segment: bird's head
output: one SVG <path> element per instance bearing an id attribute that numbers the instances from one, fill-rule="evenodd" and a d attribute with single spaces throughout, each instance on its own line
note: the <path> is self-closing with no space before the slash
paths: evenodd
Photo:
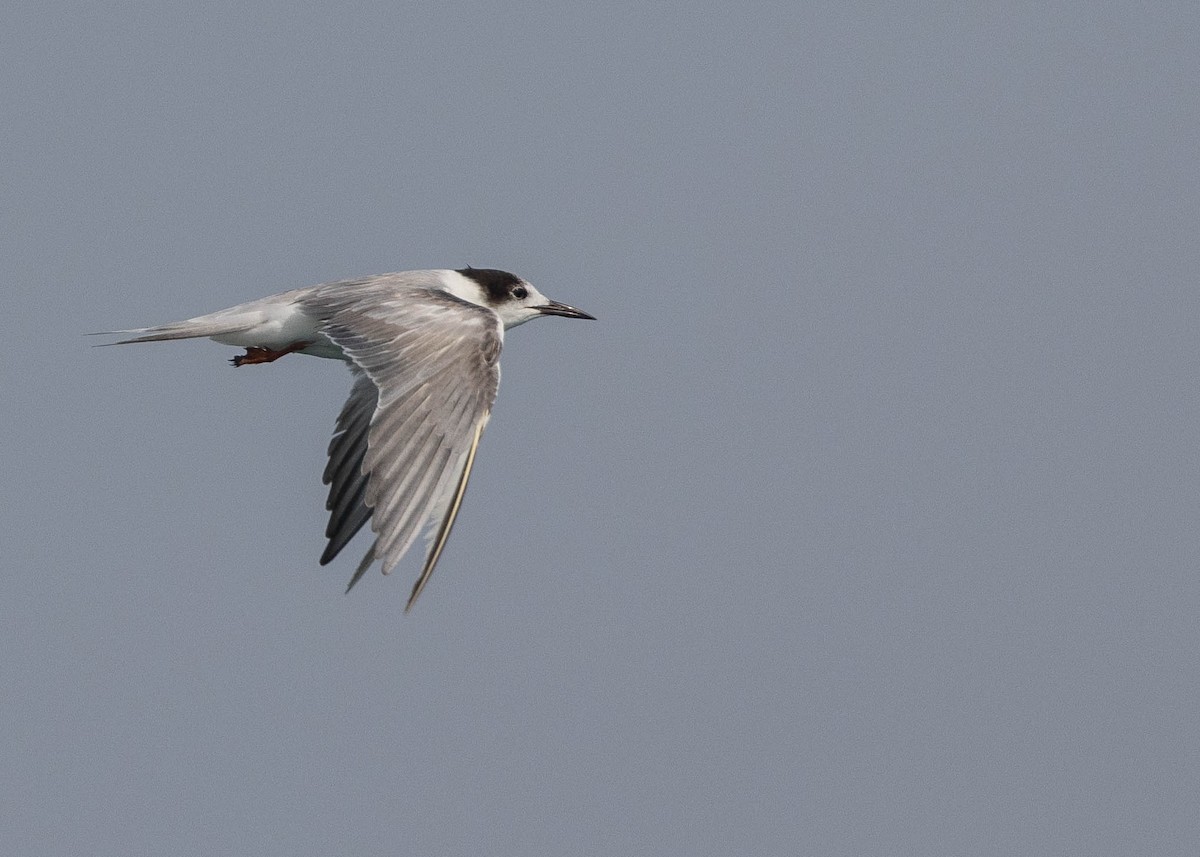
<path id="1" fill-rule="evenodd" d="M 457 296 L 478 305 L 487 307 L 499 316 L 505 330 L 543 315 L 554 315 L 563 317 L 595 320 L 593 316 L 573 307 L 551 300 L 543 295 L 530 283 L 508 272 L 492 269 L 477 269 L 469 267 L 450 272 L 462 279 L 447 284 L 450 291 Z"/>

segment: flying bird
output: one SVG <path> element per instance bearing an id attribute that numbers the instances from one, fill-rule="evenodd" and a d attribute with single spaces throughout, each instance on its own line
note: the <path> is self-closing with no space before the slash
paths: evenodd
<path id="1" fill-rule="evenodd" d="M 322 482 L 330 486 L 326 507 L 330 513 L 321 565 L 329 564 L 369 520 L 375 538 L 349 582 L 347 593 L 377 559 L 385 575 L 391 572 L 424 529 L 429 533 L 425 559 L 405 608 L 407 613 L 425 586 L 445 546 L 461 504 L 483 430 L 489 419 L 500 377 L 499 356 L 506 330 L 541 316 L 595 319 L 581 310 L 546 298 L 532 284 L 504 270 L 467 268 L 455 270 L 422 270 L 385 274 L 297 289 L 187 320 L 153 327 L 108 332 L 112 335 L 131 335 L 111 345 L 205 337 L 246 350 L 231 360 L 234 367 L 271 362 L 294 352 L 347 362 L 355 379 L 330 443 Z"/>

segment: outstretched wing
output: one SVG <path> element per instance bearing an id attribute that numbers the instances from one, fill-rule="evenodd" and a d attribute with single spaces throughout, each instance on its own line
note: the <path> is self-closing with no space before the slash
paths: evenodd
<path id="1" fill-rule="evenodd" d="M 346 353 L 359 375 L 339 418 L 324 479 L 331 487 L 327 505 L 331 515 L 326 534 L 330 540 L 321 562 L 329 562 L 369 518 L 376 538 L 349 584 L 353 585 L 377 558 L 385 575 L 394 568 L 424 528 L 430 526 L 430 542 L 425 561 L 406 608 L 410 608 L 432 573 L 458 513 L 481 434 L 487 422 L 498 386 L 502 327 L 496 314 L 433 289 L 398 289 L 383 284 L 350 290 L 318 289 L 304 299 L 306 309 L 320 320 L 324 334 Z"/>
<path id="2" fill-rule="evenodd" d="M 329 445 L 328 451 L 329 459 L 323 475 L 323 482 L 331 486 L 326 505 L 331 514 L 325 533 L 329 541 L 320 559 L 322 565 L 330 563 L 371 517 L 371 509 L 363 503 L 369 477 L 362 467 L 368 444 L 368 430 L 378 402 L 378 392 L 373 381 L 355 366 L 355 383 L 338 419 L 336 432 Z M 352 579 L 347 589 L 351 589 L 366 569 L 365 565 Z"/>

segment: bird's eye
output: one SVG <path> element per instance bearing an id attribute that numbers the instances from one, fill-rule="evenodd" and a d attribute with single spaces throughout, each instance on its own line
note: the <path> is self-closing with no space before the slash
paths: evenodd
<path id="1" fill-rule="evenodd" d="M 521 300 L 525 299 L 528 295 L 528 290 L 523 286 L 518 286 L 512 290 L 512 294 L 516 299 Z"/>

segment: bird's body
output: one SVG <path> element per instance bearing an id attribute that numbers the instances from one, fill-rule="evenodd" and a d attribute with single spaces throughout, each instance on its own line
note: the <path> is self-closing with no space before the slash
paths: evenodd
<path id="1" fill-rule="evenodd" d="M 351 588 L 377 558 L 389 574 L 425 527 L 430 527 L 427 558 L 407 604 L 411 607 L 438 561 L 461 503 L 482 432 L 488 420 L 499 382 L 499 356 L 505 330 L 544 314 L 591 319 L 591 315 L 545 298 L 529 283 L 504 271 L 465 268 L 394 273 L 297 289 L 176 323 L 113 333 L 135 335 L 114 344 L 206 337 L 247 351 L 232 361 L 237 366 L 274 361 L 290 352 L 347 361 L 356 379 L 339 418 L 323 479 L 329 485 L 327 546 L 320 563 L 328 564 L 368 520 L 376 537 L 349 584 Z"/>

